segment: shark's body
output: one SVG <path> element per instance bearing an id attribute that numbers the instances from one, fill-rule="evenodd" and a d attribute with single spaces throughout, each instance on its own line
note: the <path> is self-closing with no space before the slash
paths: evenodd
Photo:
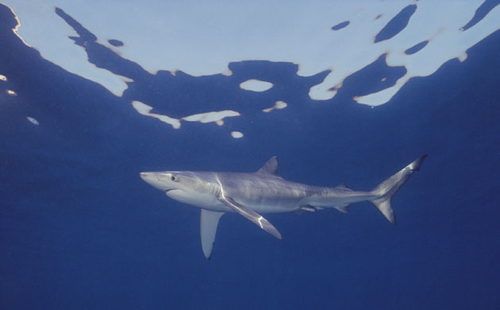
<path id="1" fill-rule="evenodd" d="M 235 212 L 243 216 L 280 240 L 281 235 L 272 224 L 267 221 L 261 214 L 272 213 L 281 213 L 299 211 L 314 211 L 330 207 L 345 213 L 350 204 L 362 201 L 371 201 L 391 223 L 396 223 L 391 203 L 391 198 L 397 191 L 421 165 L 427 155 L 423 155 L 371 191 L 354 191 L 342 185 L 333 188 L 310 186 L 285 180 L 278 175 L 278 163 L 276 157 L 271 158 L 257 173 L 190 172 L 186 171 L 144 172 L 140 174 L 143 180 L 155 187 L 166 192 L 167 196 L 181 202 L 201 208 L 201 233 L 202 247 L 205 255 L 209 260 L 212 250 L 219 219 L 225 212 Z"/>

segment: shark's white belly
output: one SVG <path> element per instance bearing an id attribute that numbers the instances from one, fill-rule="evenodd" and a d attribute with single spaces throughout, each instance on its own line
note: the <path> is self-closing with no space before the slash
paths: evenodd
<path id="1" fill-rule="evenodd" d="M 258 213 L 281 213 L 292 212 L 297 210 L 301 207 L 301 203 L 302 198 L 297 198 L 291 199 L 274 197 L 274 198 L 263 199 L 262 197 L 257 197 L 260 199 L 236 198 L 235 197 L 235 201 L 243 205 L 244 205 Z"/>
<path id="2" fill-rule="evenodd" d="M 235 200 L 235 201 L 258 213 L 263 213 L 261 214 L 270 213 L 282 213 L 291 212 L 295 211 L 299 209 L 299 207 L 293 204 L 289 205 L 275 204 L 271 203 L 261 203 L 257 204 L 252 202 L 240 200 Z M 201 208 L 213 211 L 226 212 L 233 212 L 235 211 L 228 207 L 224 204 L 217 200 L 214 204 L 205 204 L 207 203 L 197 205 L 190 203 L 191 204 Z"/>

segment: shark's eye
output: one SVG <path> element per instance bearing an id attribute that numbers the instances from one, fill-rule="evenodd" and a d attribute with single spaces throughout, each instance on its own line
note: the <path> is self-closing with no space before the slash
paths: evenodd
<path id="1" fill-rule="evenodd" d="M 175 182 L 178 182 L 179 180 L 177 176 L 173 175 L 171 175 L 171 180 Z"/>

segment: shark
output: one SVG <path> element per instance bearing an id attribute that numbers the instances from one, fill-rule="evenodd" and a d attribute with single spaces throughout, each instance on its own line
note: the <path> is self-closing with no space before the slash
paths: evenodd
<path id="1" fill-rule="evenodd" d="M 348 213 L 348 208 L 351 204 L 364 201 L 370 201 L 390 223 L 397 224 L 391 201 L 396 192 L 405 184 L 414 172 L 419 170 L 427 155 L 423 155 L 369 191 L 356 191 L 349 188 L 344 184 L 334 187 L 326 187 L 312 186 L 285 180 L 278 174 L 278 161 L 276 156 L 269 159 L 258 171 L 250 173 L 186 171 L 141 172 L 140 176 L 145 182 L 162 191 L 169 197 L 179 202 L 200 208 L 200 231 L 202 250 L 208 261 L 211 257 L 219 220 L 226 213 L 237 213 L 278 239 L 282 239 L 280 232 L 262 215 L 273 213 L 304 212 L 313 212 L 328 208 L 332 208 L 344 213 Z"/>

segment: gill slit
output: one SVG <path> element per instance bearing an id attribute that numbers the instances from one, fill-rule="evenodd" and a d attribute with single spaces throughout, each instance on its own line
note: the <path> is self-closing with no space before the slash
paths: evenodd
<path id="1" fill-rule="evenodd" d="M 215 174 L 216 181 L 218 182 L 219 186 L 219 194 L 218 196 L 222 198 L 226 199 L 224 192 L 224 191 L 221 181 L 220 182 L 219 178 L 217 174 Z"/>

